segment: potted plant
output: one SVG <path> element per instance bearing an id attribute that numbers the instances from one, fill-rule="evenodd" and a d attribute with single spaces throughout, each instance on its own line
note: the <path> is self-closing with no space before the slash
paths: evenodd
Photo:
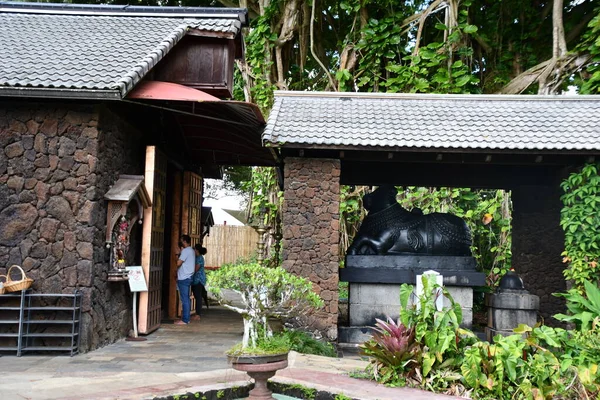
<path id="1" fill-rule="evenodd" d="M 243 340 L 227 352 L 234 369 L 247 372 L 255 381 L 255 387 L 251 392 L 249 398 L 269 398 L 270 394 L 266 386 L 266 381 L 278 370 L 287 367 L 287 355 L 291 347 L 283 336 L 275 334 L 269 322 L 269 318 L 291 318 L 323 306 L 323 301 L 313 290 L 312 283 L 307 279 L 293 275 L 280 267 L 272 268 L 262 266 L 257 263 L 245 263 L 241 264 L 225 266 L 211 273 L 208 283 L 208 289 L 223 306 L 242 315 L 244 326 Z M 227 290 L 238 294 L 240 299 L 234 299 Z"/>

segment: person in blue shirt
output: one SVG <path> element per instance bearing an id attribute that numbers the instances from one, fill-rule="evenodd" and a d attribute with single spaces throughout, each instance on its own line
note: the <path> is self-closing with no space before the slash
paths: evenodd
<path id="1" fill-rule="evenodd" d="M 207 252 L 207 249 L 198 244 L 194 245 L 195 255 L 195 272 L 192 278 L 192 286 L 191 286 L 194 297 L 196 300 L 196 315 L 192 316 L 191 320 L 200 320 L 202 305 L 202 300 L 204 300 L 208 309 L 208 302 L 207 293 L 205 288 L 206 282 L 206 278 L 204 260 L 204 256 Z"/>

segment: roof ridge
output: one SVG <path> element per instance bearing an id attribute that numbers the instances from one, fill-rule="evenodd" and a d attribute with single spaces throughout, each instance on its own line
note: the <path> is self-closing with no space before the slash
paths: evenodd
<path id="1" fill-rule="evenodd" d="M 286 91 L 276 96 L 274 107 L 264 131 L 263 142 L 266 146 L 302 149 L 348 150 L 454 152 L 466 152 L 470 153 L 516 151 L 533 153 L 542 152 L 554 154 L 600 154 L 600 96 L 565 97 L 561 96 L 529 96 L 525 103 L 519 96 L 452 96 L 451 101 L 444 95 L 429 96 L 415 95 L 381 95 L 370 97 L 353 94 L 356 98 L 338 93 L 328 93 L 328 97 L 318 92 L 306 92 L 295 96 Z"/>
<path id="2" fill-rule="evenodd" d="M 243 8 L 213 7 L 187 7 L 165 6 L 164 7 L 152 6 L 111 5 L 103 4 L 83 4 L 61 3 L 39 3 L 8 1 L 0 1 L 0 12 L 9 13 L 27 13 L 50 14 L 79 15 L 116 15 L 139 16 L 166 17 L 224 18 L 236 18 L 245 26 L 248 22 L 248 14 L 247 9 Z"/>
<path id="3" fill-rule="evenodd" d="M 600 95 L 518 95 L 496 94 L 453 94 L 399 93 L 371 92 L 341 92 L 307 91 L 275 91 L 275 98 L 309 98 L 328 99 L 345 98 L 350 99 L 354 98 L 359 99 L 390 99 L 421 100 L 425 99 L 432 100 L 473 100 L 482 101 L 486 100 L 501 101 L 555 101 L 588 100 L 600 101 Z"/>

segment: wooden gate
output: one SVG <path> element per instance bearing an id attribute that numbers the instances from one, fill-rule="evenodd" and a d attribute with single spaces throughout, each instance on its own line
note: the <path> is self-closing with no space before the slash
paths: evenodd
<path id="1" fill-rule="evenodd" d="M 161 295 L 164 247 L 165 211 L 166 187 L 167 157 L 154 146 L 148 146 L 146 152 L 145 183 L 152 202 L 152 208 L 145 210 L 144 215 L 142 245 L 142 257 L 141 261 L 144 273 L 148 280 L 148 292 L 140 292 L 139 318 L 138 329 L 140 333 L 147 334 L 157 329 L 160 325 L 162 315 L 161 304 Z"/>
<path id="2" fill-rule="evenodd" d="M 193 246 L 201 241 L 201 228 L 202 191 L 203 187 L 202 182 L 202 177 L 192 172 L 187 171 L 184 172 L 183 195 L 183 200 L 182 227 L 186 227 L 183 233 L 187 233 L 191 238 L 191 245 Z"/>

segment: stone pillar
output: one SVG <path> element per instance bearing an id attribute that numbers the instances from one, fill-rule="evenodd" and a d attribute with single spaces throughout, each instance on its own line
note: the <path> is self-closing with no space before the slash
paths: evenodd
<path id="1" fill-rule="evenodd" d="M 335 339 L 337 335 L 338 301 L 338 270 L 340 261 L 338 252 L 339 236 L 339 193 L 340 161 L 333 159 L 286 158 L 284 172 L 283 240 L 283 266 L 287 271 L 310 279 L 316 291 L 325 302 L 325 307 L 311 316 L 308 321 L 313 327 L 322 331 L 331 339 Z"/>
<path id="2" fill-rule="evenodd" d="M 561 193 L 558 178 L 552 186 L 521 186 L 513 189 L 512 194 L 513 206 L 512 265 L 516 272 L 523 280 L 525 285 L 532 294 L 539 296 L 541 314 L 546 323 L 557 324 L 550 316 L 564 311 L 564 301 L 551 294 L 566 291 L 566 282 L 562 273 L 565 267 L 562 261 L 561 253 L 564 249 L 564 234 L 560 226 L 560 212 L 562 205 L 560 198 Z"/>

